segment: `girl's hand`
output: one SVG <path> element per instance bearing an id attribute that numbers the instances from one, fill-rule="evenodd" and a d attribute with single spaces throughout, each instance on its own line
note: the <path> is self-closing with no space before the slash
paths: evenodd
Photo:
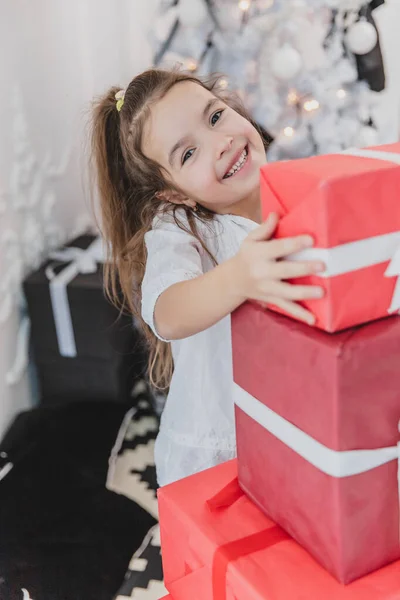
<path id="1" fill-rule="evenodd" d="M 294 317 L 311 325 L 315 324 L 315 317 L 307 310 L 298 304 L 297 301 L 319 298 L 323 297 L 324 289 L 318 286 L 291 285 L 284 280 L 298 278 L 319 273 L 325 269 L 324 263 L 318 262 L 301 262 L 285 260 L 287 256 L 314 245 L 311 236 L 301 236 L 276 240 L 270 240 L 278 224 L 278 216 L 272 212 L 264 223 L 247 236 L 235 258 L 236 280 L 239 286 L 239 293 L 247 299 L 256 300 L 263 304 L 271 304 L 276 306 Z"/>

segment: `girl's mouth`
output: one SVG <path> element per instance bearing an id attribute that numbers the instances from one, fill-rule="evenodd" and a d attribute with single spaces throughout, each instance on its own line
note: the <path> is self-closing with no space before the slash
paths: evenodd
<path id="1" fill-rule="evenodd" d="M 226 179 L 232 177 L 242 169 L 247 162 L 248 158 L 249 150 L 248 145 L 246 145 L 238 159 L 226 173 L 222 179 Z"/>

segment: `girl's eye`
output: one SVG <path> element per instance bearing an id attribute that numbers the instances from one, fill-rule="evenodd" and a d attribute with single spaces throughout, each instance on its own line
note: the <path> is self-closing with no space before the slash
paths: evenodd
<path id="1" fill-rule="evenodd" d="M 186 151 L 183 156 L 182 159 L 182 165 L 191 157 L 194 152 L 194 149 L 189 149 L 191 150 Z"/>
<path id="2" fill-rule="evenodd" d="M 224 111 L 224 109 L 222 109 L 217 111 L 211 116 L 210 121 L 211 125 L 214 126 L 218 121 L 221 117 L 221 116 Z M 196 149 L 189 149 L 189 150 L 185 152 L 182 158 L 182 165 L 192 156 L 195 150 Z"/>
<path id="3" fill-rule="evenodd" d="M 210 120 L 212 126 L 214 126 L 216 123 L 220 118 L 223 112 L 223 110 L 218 110 L 220 111 L 215 112 L 212 116 Z"/>

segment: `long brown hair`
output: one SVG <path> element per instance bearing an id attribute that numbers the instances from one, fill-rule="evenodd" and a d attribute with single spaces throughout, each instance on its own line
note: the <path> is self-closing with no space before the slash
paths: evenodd
<path id="1" fill-rule="evenodd" d="M 186 212 L 188 229 L 179 217 L 175 206 L 158 197 L 159 193 L 168 190 L 181 191 L 166 180 L 161 165 L 143 155 L 142 148 L 143 129 L 152 105 L 164 96 L 178 82 L 193 82 L 210 91 L 246 118 L 250 120 L 236 97 L 226 95 L 219 87 L 219 77 L 202 80 L 181 71 L 169 71 L 157 69 L 149 69 L 134 78 L 126 88 L 122 109 L 117 110 L 115 95 L 121 88 L 113 87 L 94 104 L 91 137 L 91 171 L 99 194 L 102 232 L 108 242 L 109 254 L 105 267 L 105 289 L 110 299 L 122 310 L 128 310 L 134 314 L 144 333 L 150 349 L 149 368 L 150 383 L 159 388 L 168 387 L 173 370 L 173 364 L 170 345 L 158 339 L 141 317 L 141 285 L 144 275 L 147 257 L 144 236 L 152 227 L 153 218 L 161 211 L 171 211 L 178 226 L 192 234 L 208 252 L 197 231 L 196 220 L 211 221 L 214 214 L 200 206 L 195 214 L 192 208 L 180 205 Z"/>

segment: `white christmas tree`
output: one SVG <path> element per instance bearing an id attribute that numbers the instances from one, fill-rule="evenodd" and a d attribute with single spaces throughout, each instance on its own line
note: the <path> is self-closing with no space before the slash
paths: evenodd
<path id="1" fill-rule="evenodd" d="M 157 19 L 151 33 L 154 50 L 154 64 L 163 67 L 181 64 L 184 69 L 203 76 L 216 71 L 225 75 L 221 83 L 239 94 L 253 118 L 273 140 L 268 149 L 268 160 L 294 158 L 340 151 L 349 147 L 362 147 L 380 143 L 379 133 L 374 123 L 373 115 L 380 98 L 379 92 L 384 88 L 384 74 L 378 34 L 371 12 L 385 0 L 344 0 L 161 0 Z"/>

